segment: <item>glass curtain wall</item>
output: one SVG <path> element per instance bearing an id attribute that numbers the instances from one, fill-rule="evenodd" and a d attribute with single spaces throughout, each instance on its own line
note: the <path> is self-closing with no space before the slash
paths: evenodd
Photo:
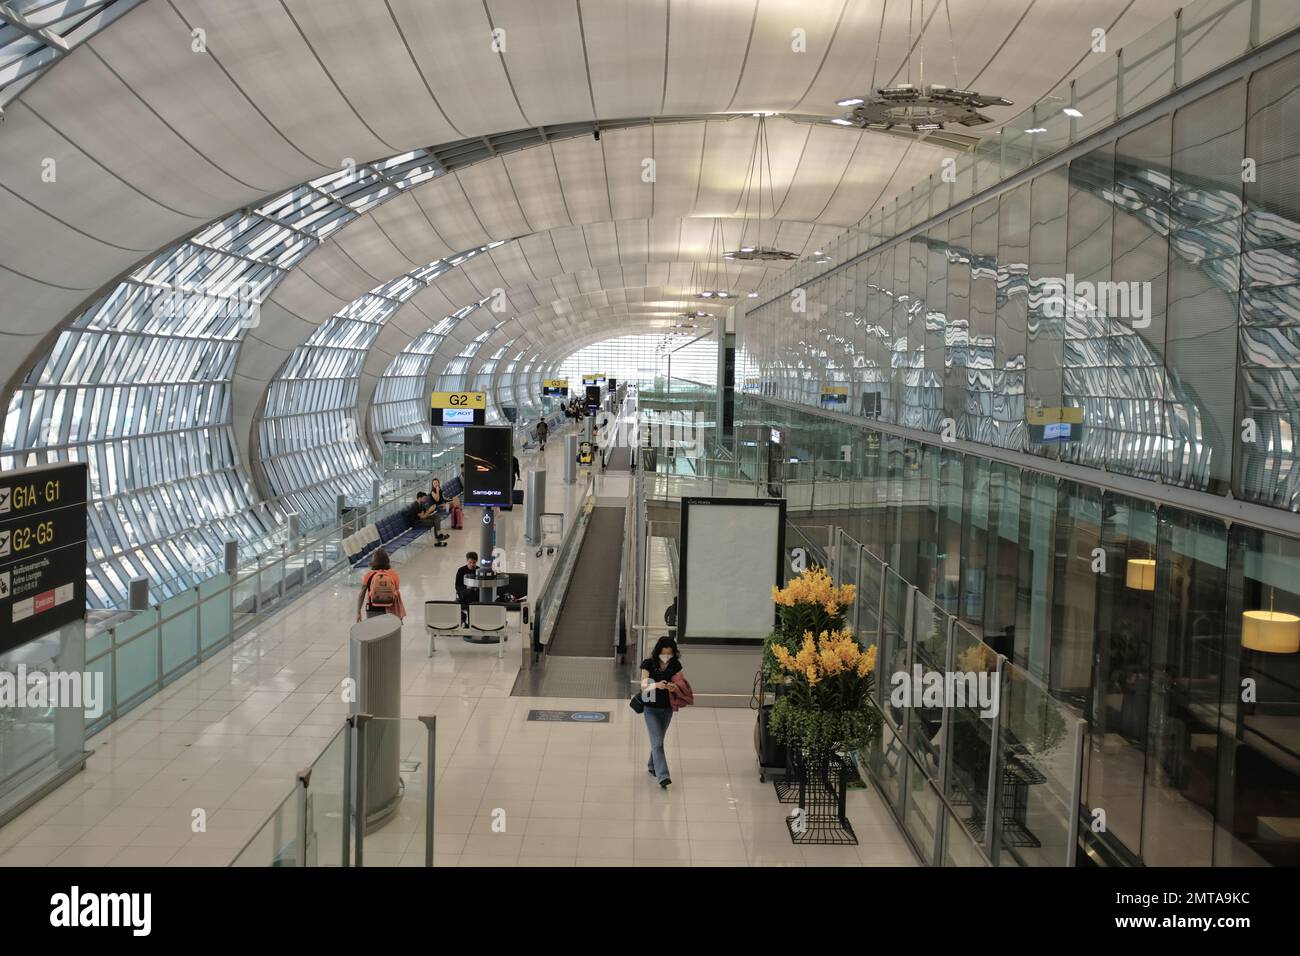
<path id="1" fill-rule="evenodd" d="M 746 390 L 818 407 L 828 387 L 848 387 L 850 400 L 840 410 L 932 435 L 938 434 L 1294 511 L 1300 508 L 1300 481 L 1295 434 L 1300 425 L 1300 268 L 1300 54 L 1294 54 L 926 228 L 856 258 L 780 297 L 756 305 L 740 321 L 741 358 L 760 367 Z M 898 214 L 897 232 L 925 219 L 920 209 Z M 1006 493 L 995 474 L 988 478 L 990 494 Z"/>
<path id="2" fill-rule="evenodd" d="M 838 525 L 889 566 L 881 570 L 865 559 L 852 570 L 870 592 L 866 618 L 871 639 L 881 642 L 881 674 L 907 668 L 905 593 L 915 586 L 915 652 L 940 661 L 937 629 L 928 622 L 942 614 L 956 618 L 952 660 L 980 652 L 1006 655 L 1003 750 L 1012 754 L 1028 739 L 1031 753 L 998 798 L 1021 808 L 998 816 L 1001 841 L 1015 851 L 1002 864 L 1058 865 L 1065 857 L 1073 776 L 1069 725 L 1076 717 L 1086 721 L 1079 807 L 1080 863 L 1094 857 L 1119 865 L 1298 865 L 1294 835 L 1300 807 L 1300 541 L 1082 483 L 877 431 L 749 396 L 738 411 L 737 426 L 766 423 L 783 429 L 786 443 L 814 460 L 836 457 L 848 445 L 853 482 L 863 484 L 851 507 L 791 514 L 792 522 Z M 949 801 L 981 820 L 987 801 L 990 720 L 964 710 L 950 714 L 952 747 L 945 779 Z M 936 714 L 894 713 L 903 737 L 921 752 L 934 751 Z M 935 808 L 916 803 L 905 825 L 927 834 Z"/>

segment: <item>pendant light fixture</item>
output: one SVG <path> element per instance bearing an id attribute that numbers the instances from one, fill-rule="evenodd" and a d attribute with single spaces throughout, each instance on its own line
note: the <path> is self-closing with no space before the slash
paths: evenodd
<path id="1" fill-rule="evenodd" d="M 743 220 L 739 247 L 724 253 L 723 259 L 729 261 L 792 261 L 798 258 L 797 253 L 775 247 L 775 225 L 771 243 L 764 243 L 765 204 L 768 217 L 774 217 L 776 208 L 774 194 L 766 116 L 755 113 L 758 121 L 750 162 L 737 212 L 743 207 Z"/>
<path id="2" fill-rule="evenodd" d="M 1241 642 L 1244 648 L 1266 653 L 1290 654 L 1300 652 L 1300 616 L 1274 610 L 1274 586 L 1269 586 L 1269 610 L 1244 610 L 1242 617 Z"/>
<path id="3" fill-rule="evenodd" d="M 993 122 L 992 118 L 978 111 L 989 106 L 1011 106 L 1013 102 L 1001 96 L 983 94 L 959 88 L 949 0 L 943 0 L 947 15 L 950 46 L 953 52 L 953 86 L 924 82 L 925 2 L 920 0 L 921 35 L 918 41 L 919 65 L 917 84 L 911 83 L 912 15 L 913 0 L 909 0 L 909 17 L 906 72 L 907 82 L 890 87 L 875 88 L 875 80 L 888 0 L 883 3 L 870 93 L 842 98 L 836 104 L 853 110 L 848 116 L 832 119 L 837 125 L 886 130 L 900 128 L 922 133 L 944 129 L 948 125 L 977 126 Z"/>
<path id="4" fill-rule="evenodd" d="M 1131 558 L 1127 560 L 1126 573 L 1126 586 L 1131 589 L 1146 591 L 1154 591 L 1155 587 L 1156 563 L 1153 558 Z"/>

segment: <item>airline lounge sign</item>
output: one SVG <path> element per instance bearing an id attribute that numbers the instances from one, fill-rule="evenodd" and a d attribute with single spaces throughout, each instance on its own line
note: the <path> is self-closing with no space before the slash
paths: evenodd
<path id="1" fill-rule="evenodd" d="M 0 653 L 16 647 L 84 617 L 86 574 L 86 512 L 88 473 L 85 463 L 54 465 L 0 474 Z"/>

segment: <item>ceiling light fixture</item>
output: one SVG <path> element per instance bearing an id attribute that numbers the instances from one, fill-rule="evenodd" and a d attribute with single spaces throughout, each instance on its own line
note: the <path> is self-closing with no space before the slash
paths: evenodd
<path id="1" fill-rule="evenodd" d="M 920 0 L 920 19 L 922 31 L 917 43 L 918 57 L 918 83 L 911 83 L 912 17 L 912 0 L 908 0 L 909 10 L 907 46 L 906 82 L 876 89 L 875 80 L 888 4 L 886 0 L 882 7 L 871 85 L 872 93 L 864 96 L 852 96 L 839 99 L 836 105 L 853 108 L 848 116 L 830 120 L 838 125 L 852 125 L 865 129 L 887 130 L 901 128 L 919 132 L 942 130 L 948 125 L 977 126 L 993 122 L 993 118 L 979 111 L 990 106 L 1011 106 L 1013 102 L 1001 96 L 984 94 L 960 88 L 950 10 L 945 0 L 953 65 L 953 84 L 926 83 L 924 77 L 925 1 Z"/>
<path id="2" fill-rule="evenodd" d="M 792 261 L 798 258 L 798 254 L 763 242 L 763 236 L 765 219 L 774 217 L 776 208 L 768 138 L 765 117 L 759 117 L 754 143 L 737 212 L 743 208 L 743 221 L 740 247 L 725 253 L 722 257 L 728 261 Z M 756 239 L 750 240 L 751 233 L 756 233 Z"/>
<path id="3" fill-rule="evenodd" d="M 1067 116 L 1074 118 L 1081 118 L 1083 115 L 1081 111 L 1073 107 L 1065 107 L 1062 112 Z"/>
<path id="4" fill-rule="evenodd" d="M 1025 132 L 1029 134 L 1037 134 L 1047 132 L 1046 128 L 1042 127 L 1026 128 Z"/>

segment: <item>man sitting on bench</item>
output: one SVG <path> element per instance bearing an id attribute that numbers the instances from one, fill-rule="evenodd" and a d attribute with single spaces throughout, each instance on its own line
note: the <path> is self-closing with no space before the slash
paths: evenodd
<path id="1" fill-rule="evenodd" d="M 426 493 L 419 492 L 415 502 L 409 509 L 411 524 L 418 527 L 430 527 L 435 530 L 436 542 L 436 547 L 445 547 L 449 535 L 441 532 L 441 519 L 438 511 L 438 507 Z"/>
<path id="2" fill-rule="evenodd" d="M 466 555 L 466 563 L 457 569 L 455 579 L 455 593 L 462 606 L 462 623 L 468 623 L 468 607 L 469 603 L 478 601 L 479 590 L 475 583 L 478 561 L 478 556 L 476 552 L 470 550 Z"/>

